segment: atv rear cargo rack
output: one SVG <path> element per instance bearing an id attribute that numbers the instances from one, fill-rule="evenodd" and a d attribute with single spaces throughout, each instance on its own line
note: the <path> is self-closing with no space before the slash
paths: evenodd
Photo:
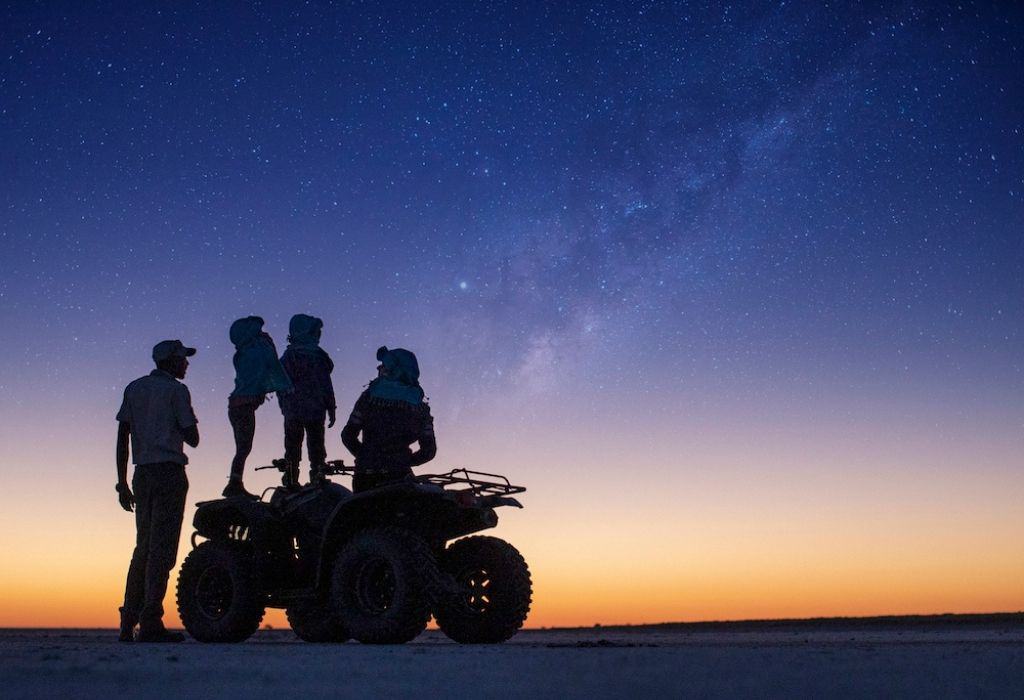
<path id="1" fill-rule="evenodd" d="M 527 487 L 511 484 L 507 478 L 501 475 L 482 472 L 462 468 L 439 474 L 423 474 L 414 477 L 414 482 L 436 486 L 464 498 L 488 498 L 494 500 L 525 492 Z M 341 475 L 354 476 L 356 471 L 354 466 L 345 464 L 341 459 L 326 462 L 324 471 L 325 475 Z M 522 507 L 516 500 L 511 498 L 512 504 Z"/>
<path id="2" fill-rule="evenodd" d="M 430 484 L 444 488 L 450 486 L 455 487 L 447 490 L 457 493 L 468 493 L 478 497 L 491 496 L 507 496 L 524 492 L 526 488 L 522 486 L 512 485 L 505 476 L 463 469 L 454 469 L 449 472 L 442 474 L 424 474 L 416 477 L 417 482 Z"/>

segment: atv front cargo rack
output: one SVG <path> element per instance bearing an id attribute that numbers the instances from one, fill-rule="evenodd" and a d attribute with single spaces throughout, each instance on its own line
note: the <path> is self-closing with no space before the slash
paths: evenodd
<path id="1" fill-rule="evenodd" d="M 512 485 L 505 476 L 463 469 L 455 469 L 443 474 L 426 474 L 415 477 L 417 482 L 428 483 L 443 488 L 454 487 L 448 490 L 458 493 L 470 493 L 476 497 L 493 496 L 507 496 L 524 492 L 526 488 L 522 486 Z"/>

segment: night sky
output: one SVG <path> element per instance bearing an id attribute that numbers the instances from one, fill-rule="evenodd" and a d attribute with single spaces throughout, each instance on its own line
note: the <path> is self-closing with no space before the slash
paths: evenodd
<path id="1" fill-rule="evenodd" d="M 200 348 L 187 377 L 205 441 L 190 455 L 190 504 L 219 494 L 232 452 L 225 400 L 232 387 L 230 321 L 258 313 L 283 350 L 289 316 L 303 311 L 324 318 L 324 346 L 335 359 L 340 424 L 374 370 L 377 345 L 404 346 L 418 353 L 438 432 L 437 470 L 468 465 L 527 484 L 526 510 L 506 514 L 498 531 L 523 549 L 537 580 L 536 625 L 723 617 L 1020 609 L 1024 488 L 1024 10 L 1019 3 L 887 3 L 883 9 L 796 2 L 732 6 L 659 3 L 353 3 L 14 3 L 0 10 L 0 463 L 8 494 L 37 494 L 4 506 L 1 565 L 0 624 L 112 624 L 134 535 L 113 494 L 115 418 L 124 384 L 149 370 L 152 344 L 173 337 Z M 281 416 L 273 402 L 260 409 L 252 467 L 281 455 Z M 43 599 L 55 577 L 93 582 L 58 606 Z M 58 560 L 28 548 L 29 531 L 65 555 Z M 330 430 L 328 456 L 350 458 Z"/>

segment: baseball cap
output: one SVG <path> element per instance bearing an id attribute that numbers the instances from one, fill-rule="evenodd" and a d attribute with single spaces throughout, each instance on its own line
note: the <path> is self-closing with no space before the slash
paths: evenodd
<path id="1" fill-rule="evenodd" d="M 160 362 L 175 356 L 184 357 L 188 357 L 196 354 L 196 349 L 184 346 L 180 340 L 165 340 L 156 344 L 153 348 L 152 353 L 152 357 L 155 362 Z"/>

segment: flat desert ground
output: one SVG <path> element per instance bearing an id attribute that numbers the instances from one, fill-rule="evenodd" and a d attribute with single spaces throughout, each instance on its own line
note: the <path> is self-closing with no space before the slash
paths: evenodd
<path id="1" fill-rule="evenodd" d="M 767 697 L 876 698 L 881 697 L 1024 698 L 1024 622 L 1016 615 L 1012 619 L 978 624 L 723 624 L 523 631 L 505 645 L 461 646 L 430 630 L 406 646 L 328 645 L 302 643 L 288 630 L 264 630 L 242 645 L 205 645 L 192 640 L 176 645 L 118 644 L 114 630 L 0 630 L 0 696 L 7 698 L 332 697 L 527 697 L 531 698 L 598 697 Z"/>

